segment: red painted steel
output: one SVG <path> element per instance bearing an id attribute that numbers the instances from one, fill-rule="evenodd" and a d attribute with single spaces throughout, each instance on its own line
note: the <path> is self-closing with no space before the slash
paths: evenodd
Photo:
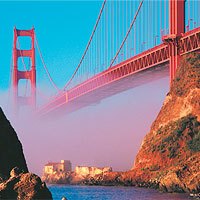
<path id="1" fill-rule="evenodd" d="M 116 81 L 127 77 L 136 73 L 156 66 L 162 64 L 166 63 L 169 59 L 168 50 L 168 46 L 163 44 L 162 44 L 131 58 L 117 65 L 112 67 L 80 84 L 61 95 L 60 95 L 54 99 L 48 104 L 43 107 L 39 110 L 38 109 L 38 114 L 47 113 L 54 110 L 62 105 L 70 102 L 86 94 L 99 89 L 100 88 L 112 83 Z"/>
<path id="2" fill-rule="evenodd" d="M 176 70 L 178 66 L 180 59 L 180 55 L 178 49 L 178 45 L 177 45 L 181 36 L 185 31 L 185 1 L 183 0 L 170 0 L 169 3 L 170 8 L 169 11 L 170 21 L 169 19 L 170 27 L 170 34 L 166 36 L 163 37 L 164 42 L 168 43 L 169 47 L 170 59 L 170 81 L 172 82 L 173 78 L 174 80 Z"/>
<path id="3" fill-rule="evenodd" d="M 110 68 L 80 84 L 60 95 L 59 95 L 53 99 L 49 103 L 38 109 L 37 114 L 40 115 L 52 114 L 61 108 L 73 102 L 77 102 L 81 99 L 84 99 L 85 96 L 91 95 L 95 92 L 98 93 L 98 91 L 110 84 L 117 84 L 118 81 L 136 75 L 140 72 L 144 72 L 152 68 L 166 64 L 170 62 L 170 53 L 168 44 L 161 44 L 140 54 L 133 57 Z M 196 51 L 200 51 L 200 27 L 193 30 L 183 34 L 181 34 L 181 38 L 178 43 L 179 47 L 179 56 L 187 53 Z"/>
<path id="4" fill-rule="evenodd" d="M 180 40 L 178 45 L 179 49 L 179 54 L 182 55 L 186 54 L 187 53 L 192 52 L 199 51 L 200 43 L 200 27 L 197 28 L 192 30 L 188 32 L 183 35 L 182 36 Z"/>
<path id="5" fill-rule="evenodd" d="M 35 36 L 34 32 L 34 28 L 30 30 L 19 30 L 15 28 L 14 29 L 14 36 L 13 55 L 13 82 L 12 80 L 13 88 L 13 101 L 15 112 L 17 112 L 19 108 L 20 105 L 26 105 L 26 104 L 30 105 L 33 107 L 37 106 L 36 105 L 36 78 L 35 59 L 35 55 L 34 40 Z M 19 96 L 18 91 L 19 91 L 18 84 L 20 79 L 29 79 L 31 84 L 31 96 L 29 97 L 25 97 Z M 17 39 L 19 36 L 24 37 L 29 36 L 27 37 L 31 37 L 32 41 L 31 43 L 32 45 L 30 50 L 22 50 L 17 48 Z M 32 66 L 30 70 L 28 72 L 25 68 L 25 71 L 20 71 L 18 68 L 18 61 L 19 57 L 30 57 Z"/>

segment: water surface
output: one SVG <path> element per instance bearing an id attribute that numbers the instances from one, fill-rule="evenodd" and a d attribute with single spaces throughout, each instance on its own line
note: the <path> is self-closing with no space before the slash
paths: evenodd
<path id="1" fill-rule="evenodd" d="M 60 200 L 63 196 L 67 197 L 68 200 L 156 200 L 154 199 L 163 200 L 181 200 L 190 199 L 188 194 L 178 194 L 162 193 L 156 190 L 133 187 L 118 187 L 90 186 L 79 186 L 59 185 L 49 185 L 48 187 L 52 193 L 53 197 L 54 200 Z"/>

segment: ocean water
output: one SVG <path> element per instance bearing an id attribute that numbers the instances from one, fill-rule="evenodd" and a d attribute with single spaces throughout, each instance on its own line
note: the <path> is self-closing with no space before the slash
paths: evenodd
<path id="1" fill-rule="evenodd" d="M 54 200 L 61 200 L 63 196 L 67 197 L 67 200 L 182 200 L 191 199 L 188 194 L 178 194 L 162 193 L 156 190 L 133 187 L 117 187 L 89 186 L 79 186 L 57 185 L 48 185 L 48 187 L 52 193 L 53 197 Z"/>

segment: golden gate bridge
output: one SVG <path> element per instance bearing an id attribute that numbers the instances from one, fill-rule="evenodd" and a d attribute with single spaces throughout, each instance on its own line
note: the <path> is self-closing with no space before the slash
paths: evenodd
<path id="1" fill-rule="evenodd" d="M 30 30 L 19 30 L 14 27 L 13 61 L 12 72 L 13 103 L 16 113 L 21 105 L 28 105 L 32 107 L 37 115 L 53 115 L 55 116 L 68 113 L 90 105 L 110 96 L 156 79 L 166 76 L 170 76 L 170 82 L 173 82 L 174 76 L 182 55 L 192 52 L 198 52 L 200 49 L 200 18 L 199 14 L 200 8 L 200 2 L 189 0 L 174 0 L 152 1 L 148 0 L 134 1 L 112 1 L 104 0 L 92 32 L 84 52 L 73 74 L 62 89 L 58 88 L 48 70 L 41 52 L 34 28 Z M 45 104 L 38 106 L 36 100 L 36 94 L 41 94 L 39 87 L 36 83 L 36 80 L 35 45 L 37 49 L 47 75 L 51 84 L 57 93 L 54 97 L 48 99 Z M 19 79 L 30 80 L 29 95 L 20 96 Z M 27 37 L 31 37 L 31 48 L 28 50 L 20 49 L 20 45 L 18 37 Z M 31 61 L 28 67 L 24 61 L 24 57 L 28 57 Z M 21 59 L 24 69 L 19 69 L 18 65 L 19 59 Z"/>

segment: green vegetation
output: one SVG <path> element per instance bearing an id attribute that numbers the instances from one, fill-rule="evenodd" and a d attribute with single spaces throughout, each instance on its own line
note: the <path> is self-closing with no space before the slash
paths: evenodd
<path id="1" fill-rule="evenodd" d="M 188 61 L 191 65 L 196 66 L 194 65 L 200 61 L 200 54 L 189 54 L 191 55 L 187 57 L 186 59 L 187 63 Z"/>
<path id="2" fill-rule="evenodd" d="M 193 137 L 189 142 L 188 140 L 187 145 L 190 151 L 195 152 L 196 152 L 200 151 L 200 131 L 198 131 L 198 133 L 193 135 Z"/>
<path id="3" fill-rule="evenodd" d="M 150 166 L 149 170 L 152 171 L 156 171 L 160 169 L 160 166 L 156 164 L 157 165 L 154 165 Z"/>
<path id="4" fill-rule="evenodd" d="M 162 133 L 161 129 L 162 131 L 162 127 L 157 130 L 157 134 L 161 134 Z"/>
<path id="5" fill-rule="evenodd" d="M 166 144 L 162 143 L 160 145 L 159 144 L 157 148 L 160 153 L 164 153 L 166 150 Z"/>
<path id="6" fill-rule="evenodd" d="M 155 152 L 156 150 L 156 145 L 152 145 L 151 152 Z"/>
<path id="7" fill-rule="evenodd" d="M 160 166 L 156 164 L 154 165 L 153 165 L 149 167 L 145 167 L 141 168 L 141 171 L 149 171 L 147 170 L 152 171 L 156 171 L 160 169 Z"/>
<path id="8" fill-rule="evenodd" d="M 160 134 L 164 133 L 172 129 L 173 131 L 165 137 L 155 145 L 152 145 L 151 151 L 154 152 L 156 151 L 162 153 L 167 153 L 168 158 L 173 158 L 177 157 L 180 153 L 180 150 L 184 151 L 185 150 L 189 149 L 191 152 L 195 152 L 200 151 L 200 122 L 197 121 L 197 118 L 191 115 L 187 115 L 189 116 L 184 117 L 177 121 L 172 123 L 165 127 L 161 128 L 157 131 Z M 185 145 L 186 143 L 186 148 L 182 148 L 180 149 L 181 145 L 180 144 L 185 140 L 186 140 Z"/>
<path id="9" fill-rule="evenodd" d="M 176 73 L 176 76 L 173 82 L 171 89 L 171 93 L 176 95 L 177 96 L 183 96 L 193 88 L 194 88 L 199 84 L 200 72 L 200 54 L 196 53 L 190 53 L 192 54 L 185 55 L 182 60 L 180 64 L 180 68 L 179 66 Z"/>
<path id="10" fill-rule="evenodd" d="M 174 147 L 170 146 L 168 149 L 169 153 L 168 156 L 169 158 L 173 158 L 176 157 L 179 151 L 178 151 L 180 147 L 180 146 L 177 142 L 176 145 L 172 146 Z"/>

